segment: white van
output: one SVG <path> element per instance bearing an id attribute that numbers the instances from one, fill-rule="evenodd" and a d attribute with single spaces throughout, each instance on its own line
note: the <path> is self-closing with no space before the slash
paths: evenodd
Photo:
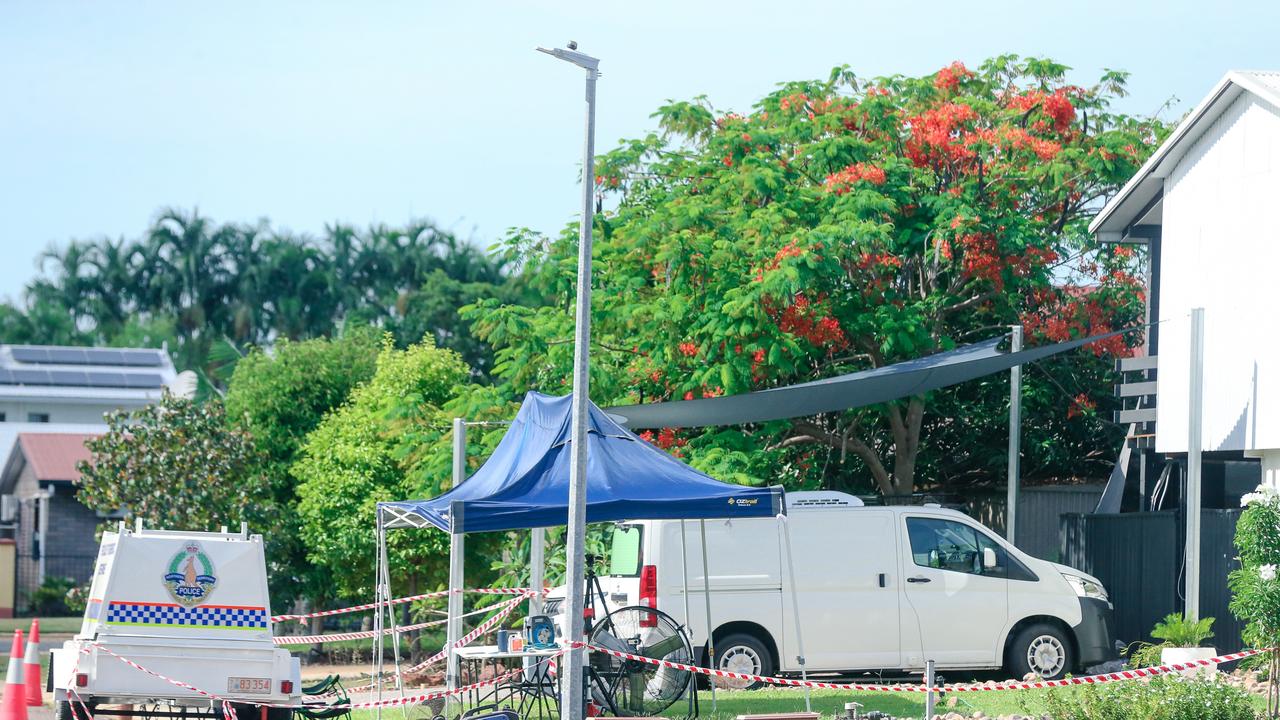
<path id="1" fill-rule="evenodd" d="M 939 670 L 1004 670 L 1019 679 L 1029 672 L 1052 679 L 1114 657 L 1110 601 L 1100 581 L 1071 568 L 1028 556 L 965 514 L 935 506 L 865 507 L 856 497 L 836 492 L 793 492 L 786 495 L 795 574 L 794 602 L 788 579 L 784 539 L 777 519 L 707 520 L 706 534 L 717 667 L 764 676 L 800 672 L 795 615 L 798 608 L 807 672 L 920 671 L 931 658 Z M 685 625 L 705 660 L 706 616 L 699 521 L 684 521 L 686 554 L 683 559 L 679 520 L 623 522 L 613 529 L 608 567 L 600 579 L 609 609 L 630 605 L 654 606 Z M 560 613 L 562 589 L 548 603 L 549 614 Z M 687 564 L 690 595 L 685 602 L 682 562 Z"/>

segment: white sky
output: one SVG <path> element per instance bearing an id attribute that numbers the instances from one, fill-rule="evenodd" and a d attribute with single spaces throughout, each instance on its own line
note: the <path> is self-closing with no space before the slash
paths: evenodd
<path id="1" fill-rule="evenodd" d="M 269 218 L 276 226 L 316 234 L 330 221 L 399 223 L 424 215 L 486 246 L 514 225 L 552 232 L 574 219 L 582 127 L 582 72 L 532 50 L 576 39 L 582 50 L 602 57 L 597 148 L 602 152 L 653 127 L 649 115 L 662 101 L 706 94 L 719 108 L 744 110 L 779 81 L 825 77 L 831 67 L 845 62 L 861 75 L 926 74 L 958 58 L 971 65 L 1002 52 L 1047 56 L 1074 67 L 1073 81 L 1091 82 L 1105 66 L 1134 73 L 1124 111 L 1148 115 L 1172 95 L 1181 99 L 1172 116 L 1185 112 L 1230 68 L 1280 69 L 1274 50 L 1280 3 L 1190 2 L 804 2 L 547 2 L 475 3 L 413 2 L 68 2 L 4 0 L 0 5 L 0 261 L 0 297 L 14 297 L 35 273 L 35 259 L 47 246 L 74 238 L 139 236 L 159 207 L 196 207 L 219 222 Z"/>

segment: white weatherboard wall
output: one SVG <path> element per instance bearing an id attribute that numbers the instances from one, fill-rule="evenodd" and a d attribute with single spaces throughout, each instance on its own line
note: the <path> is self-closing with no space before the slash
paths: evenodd
<path id="1" fill-rule="evenodd" d="M 1205 307 L 1205 349 L 1203 446 L 1206 451 L 1234 450 L 1267 457 L 1280 452 L 1280 109 L 1248 92 L 1241 94 L 1185 154 L 1164 184 L 1161 278 L 1161 317 L 1156 451 L 1173 453 L 1186 452 L 1188 444 L 1189 314 L 1192 307 Z M 1280 453 L 1271 462 L 1280 468 Z"/>

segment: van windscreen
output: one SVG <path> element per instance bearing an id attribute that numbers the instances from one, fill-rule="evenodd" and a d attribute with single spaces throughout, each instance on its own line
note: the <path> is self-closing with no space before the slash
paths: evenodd
<path id="1" fill-rule="evenodd" d="M 613 530 L 609 559 L 609 567 L 608 576 L 639 576 L 642 561 L 641 552 L 642 528 L 637 525 L 616 525 Z"/>

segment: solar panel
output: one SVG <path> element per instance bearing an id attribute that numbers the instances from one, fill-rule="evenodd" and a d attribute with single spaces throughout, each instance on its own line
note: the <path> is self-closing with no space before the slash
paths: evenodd
<path id="1" fill-rule="evenodd" d="M 28 369 L 0 369 L 0 385 L 54 386 L 73 387 L 92 387 L 132 389 L 158 389 L 164 386 L 162 375 L 156 373 L 137 373 L 100 371 Z"/>
<path id="2" fill-rule="evenodd" d="M 14 379 L 17 384 L 32 385 L 47 385 L 51 384 L 47 370 L 15 369 L 12 372 Z"/>
<path id="3" fill-rule="evenodd" d="M 12 352 L 14 359 L 20 362 L 35 363 L 41 363 L 48 362 L 47 348 L 31 347 L 13 347 Z"/>
<path id="4" fill-rule="evenodd" d="M 162 365 L 162 351 L 158 350 L 122 350 L 120 364 L 128 366 L 145 367 L 158 367 Z"/>
<path id="5" fill-rule="evenodd" d="M 24 363 L 36 364 L 95 365 L 125 367 L 160 367 L 163 362 L 163 351 L 143 349 L 77 348 L 15 347 L 11 349 L 14 360 Z"/>
<path id="6" fill-rule="evenodd" d="M 163 379 L 159 374 L 151 373 L 130 373 L 125 375 L 126 386 L 130 388 L 157 389 L 163 387 Z"/>

